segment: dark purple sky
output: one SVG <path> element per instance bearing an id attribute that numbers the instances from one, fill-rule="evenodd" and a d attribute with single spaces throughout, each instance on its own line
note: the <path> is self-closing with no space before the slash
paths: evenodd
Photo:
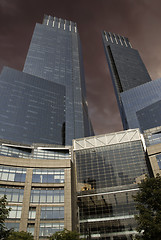
<path id="1" fill-rule="evenodd" d="M 152 78 L 155 79 L 161 76 L 161 0 L 0 0 L 0 71 L 4 65 L 20 70 L 22 70 L 25 59 L 36 21 L 41 23 L 44 14 L 50 15 L 77 22 L 83 49 L 83 55 L 85 71 L 87 95 L 89 107 L 89 111 L 96 134 L 99 134 L 122 130 L 122 127 L 119 115 L 111 81 L 105 57 L 101 36 L 101 31 L 104 30 L 120 34 L 129 38 L 133 48 L 138 50 Z"/>

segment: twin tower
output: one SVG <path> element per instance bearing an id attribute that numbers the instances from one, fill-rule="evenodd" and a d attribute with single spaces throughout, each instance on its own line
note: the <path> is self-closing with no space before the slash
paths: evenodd
<path id="1" fill-rule="evenodd" d="M 130 129 L 121 132 L 95 136 L 92 127 L 88 114 L 81 48 L 79 36 L 76 24 L 72 22 L 45 15 L 43 24 L 36 24 L 24 67 L 22 72 L 6 67 L 2 71 L 0 78 L 0 196 L 7 195 L 8 204 L 12 209 L 6 223 L 7 227 L 30 232 L 34 235 L 34 240 L 45 239 L 55 232 L 66 228 L 70 230 L 75 229 L 79 230 L 82 236 L 92 239 L 131 239 L 130 236 L 136 233 L 135 229 L 136 225 L 134 218 L 136 211 L 132 196 L 138 191 L 137 183 L 153 170 L 160 171 L 161 162 L 158 148 L 147 150 L 145 144 L 146 139 L 149 145 L 156 143 L 156 139 L 161 142 L 159 126 L 161 125 L 161 79 L 152 81 L 143 63 L 137 50 L 133 49 L 127 38 L 107 32 L 102 33 L 104 47 L 116 95 L 124 129 Z M 143 134 L 146 129 L 146 135 L 144 140 Z"/>
<path id="2" fill-rule="evenodd" d="M 0 94 L 1 98 L 0 105 L 0 138 L 26 144 L 41 143 L 63 145 L 71 145 L 73 139 L 94 135 L 88 114 L 82 56 L 79 36 L 76 24 L 72 22 L 49 16 L 45 16 L 42 24 L 36 24 L 32 39 L 24 66 L 23 72 L 18 71 L 5 67 L 0 76 Z M 161 98 L 158 93 L 160 92 L 160 80 L 152 82 L 150 77 L 143 63 L 137 50 L 133 49 L 128 39 L 124 37 L 110 33 L 103 32 L 102 36 L 105 50 L 111 74 L 121 116 L 124 129 L 135 128 L 140 128 L 142 131 L 160 124 L 161 117 L 159 113 L 160 103 Z M 147 118 L 149 111 L 154 113 Z"/>

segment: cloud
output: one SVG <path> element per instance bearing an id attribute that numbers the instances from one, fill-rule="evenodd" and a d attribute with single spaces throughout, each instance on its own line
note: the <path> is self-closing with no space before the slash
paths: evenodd
<path id="1" fill-rule="evenodd" d="M 95 129 L 98 134 L 121 130 L 122 128 L 117 105 L 115 96 L 102 43 L 101 34 L 102 30 L 110 31 L 122 35 L 127 36 L 132 44 L 133 48 L 138 49 L 143 60 L 153 79 L 160 78 L 161 69 L 161 57 L 160 53 L 161 49 L 161 34 L 160 30 L 161 20 L 160 16 L 161 2 L 160 0 L 151 1 L 151 0 L 95 0 L 83 0 L 79 1 L 71 0 L 20 0 L 0 0 L 0 23 L 1 27 L 0 36 L 0 53 L 1 51 L 0 68 L 4 63 L 21 71 L 23 65 L 35 23 L 37 22 L 41 23 L 43 18 L 43 14 L 48 14 L 77 22 L 80 37 L 82 44 L 85 72 L 87 93 L 87 97 L 89 105 L 89 110 Z"/>
<path id="2" fill-rule="evenodd" d="M 1 0 L 0 3 L 0 8 L 1 14 L 8 15 L 13 15 L 17 14 L 18 10 L 19 10 L 18 7 L 17 2 L 18 4 L 18 0 Z"/>

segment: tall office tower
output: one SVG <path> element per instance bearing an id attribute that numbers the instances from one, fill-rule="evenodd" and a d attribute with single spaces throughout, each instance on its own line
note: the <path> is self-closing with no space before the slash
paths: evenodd
<path id="1" fill-rule="evenodd" d="M 36 24 L 32 39 L 26 60 L 23 72 L 36 76 L 55 83 L 65 87 L 65 104 L 64 102 L 65 121 L 62 125 L 62 119 L 60 119 L 60 125 L 62 129 L 62 134 L 65 138 L 64 141 L 66 145 L 71 145 L 72 139 L 87 136 L 93 135 L 93 131 L 91 125 L 88 115 L 85 86 L 81 48 L 79 36 L 77 29 L 76 23 L 68 21 L 45 15 L 44 19 L 43 24 Z M 57 106 L 53 105 L 54 110 Z M 54 123 L 52 128 L 55 128 Z"/>
<path id="2" fill-rule="evenodd" d="M 161 124 L 161 115 L 160 111 L 161 105 L 161 79 L 157 79 L 157 80 L 152 81 L 136 87 L 134 88 L 121 93 L 121 98 L 129 128 L 139 128 L 143 132 L 144 130 L 160 126 Z"/>
<path id="3" fill-rule="evenodd" d="M 2 139 L 14 141 L 25 144 L 40 143 L 63 145 L 72 145 L 72 139 L 82 137 L 93 135 L 92 127 L 88 115 L 83 68 L 82 56 L 79 35 L 77 31 L 77 27 L 75 23 L 49 16 L 45 16 L 42 24 L 36 24 L 32 39 L 26 60 L 23 72 L 16 71 L 10 68 L 4 68 L 0 76 L 0 138 Z"/>
<path id="4" fill-rule="evenodd" d="M 103 39 L 104 47 L 109 67 L 112 79 L 117 100 L 124 129 L 128 129 L 129 127 L 124 111 L 121 99 L 120 93 L 124 92 L 130 89 L 134 88 L 143 84 L 151 81 L 151 79 L 143 62 L 137 50 L 133 49 L 128 39 L 122 36 L 116 35 L 117 34 L 108 33 L 104 31 L 102 35 Z"/>
<path id="5" fill-rule="evenodd" d="M 133 197 L 138 190 L 137 183 L 144 178 L 148 171 L 147 158 L 145 146 L 143 138 L 138 129 L 132 129 L 124 131 L 80 139 L 73 140 L 73 160 L 76 170 L 76 185 L 78 208 L 78 219 L 81 235 L 87 237 L 87 239 L 105 239 L 109 240 L 120 239 L 133 239 L 129 237 L 136 233 L 136 224 L 134 216 L 137 212 L 135 208 Z"/>
<path id="6" fill-rule="evenodd" d="M 13 141 L 24 144 L 41 143 L 53 144 L 58 144 L 60 145 L 64 143 L 64 135 L 62 127 L 65 122 L 65 108 L 64 104 L 65 98 L 65 87 L 59 84 L 40 78 L 9 68 L 5 67 L 2 71 L 0 78 L 0 138 L 3 139 Z"/>
<path id="7" fill-rule="evenodd" d="M 46 239 L 50 235 L 65 228 L 69 230 L 73 230 L 72 212 L 73 192 L 71 169 L 72 165 L 71 158 L 71 147 L 66 145 L 72 145 L 72 139 L 78 137 L 83 137 L 92 133 L 92 128 L 89 121 L 86 101 L 82 59 L 80 43 L 76 25 L 74 23 L 60 19 L 45 16 L 43 24 L 37 24 L 33 36 L 23 72 L 18 71 L 7 67 L 4 68 L 0 76 L 0 198 L 6 193 L 8 204 L 12 209 L 9 216 L 6 221 L 6 225 L 10 228 L 21 231 L 28 231 L 33 234 L 35 240 L 42 239 Z"/>

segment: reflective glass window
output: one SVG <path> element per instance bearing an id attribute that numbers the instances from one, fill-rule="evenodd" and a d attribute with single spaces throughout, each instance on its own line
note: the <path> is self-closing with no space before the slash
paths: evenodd
<path id="1" fill-rule="evenodd" d="M 40 218 L 43 219 L 64 219 L 64 207 L 41 207 L 41 214 Z"/>
<path id="2" fill-rule="evenodd" d="M 93 190 L 98 189 L 96 190 L 102 191 L 101 189 L 109 188 L 116 186 L 132 184 L 136 183 L 139 176 L 143 176 L 144 174 L 148 174 L 148 171 L 146 163 L 146 155 L 143 148 L 141 141 L 138 141 L 116 144 L 100 147 L 75 151 L 75 155 L 77 168 L 77 175 L 78 187 L 80 192 Z"/>
<path id="3" fill-rule="evenodd" d="M 64 183 L 64 170 L 62 169 L 59 170 L 55 169 L 57 170 L 41 169 L 34 169 L 33 171 L 32 182 L 37 183 Z"/>
<path id="4" fill-rule="evenodd" d="M 43 237 L 51 235 L 56 232 L 59 231 L 63 230 L 64 228 L 64 223 L 40 223 L 40 227 L 39 234 L 40 237 Z"/>
<path id="5" fill-rule="evenodd" d="M 159 168 L 160 170 L 161 168 L 161 154 L 157 154 L 156 157 Z"/>
<path id="6" fill-rule="evenodd" d="M 18 222 L 7 222 L 9 221 L 5 222 L 5 226 L 9 229 L 11 229 L 11 228 L 15 230 L 15 231 L 19 231 L 19 227 L 20 223 Z"/>
<path id="7" fill-rule="evenodd" d="M 31 202 L 34 203 L 38 202 L 41 203 L 63 203 L 64 201 L 64 190 L 62 189 L 56 189 L 58 190 L 54 189 L 51 190 L 47 189 L 48 190 L 42 189 L 43 190 L 39 189 L 35 189 L 33 190 L 32 188 L 31 193 Z"/>
<path id="8" fill-rule="evenodd" d="M 29 210 L 29 214 L 28 219 L 35 219 L 36 217 L 36 207 L 30 207 Z"/>
<path id="9" fill-rule="evenodd" d="M 35 224 L 33 223 L 28 223 L 27 228 L 27 232 L 28 232 L 32 234 L 34 237 Z"/>
<path id="10" fill-rule="evenodd" d="M 23 199 L 24 189 L 20 188 L 12 187 L 14 188 L 5 188 L 1 187 L 0 190 L 0 197 L 4 197 L 2 196 L 7 195 L 7 201 L 10 202 L 15 202 L 22 203 L 23 201 Z"/>
<path id="11" fill-rule="evenodd" d="M 9 217 L 6 219 L 20 219 L 21 217 L 22 206 L 13 206 L 11 205 L 7 207 L 11 208 L 11 211 L 9 213 Z"/>
<path id="12" fill-rule="evenodd" d="M 5 166 L 1 166 L 0 169 L 0 180 L 7 181 L 23 182 L 25 182 L 26 174 L 26 169 L 22 168 L 18 168 Z"/>

